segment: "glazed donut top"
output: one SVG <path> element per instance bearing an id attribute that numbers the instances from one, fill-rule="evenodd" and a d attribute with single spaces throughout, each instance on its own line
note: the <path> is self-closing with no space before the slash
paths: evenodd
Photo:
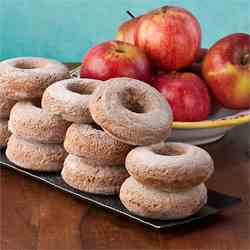
<path id="1" fill-rule="evenodd" d="M 47 111 L 51 113 L 61 115 L 66 120 L 76 123 L 88 123 L 93 121 L 88 109 L 90 96 L 100 84 L 103 84 L 103 81 L 96 80 L 92 79 L 88 79 L 70 79 L 59 81 L 53 84 L 46 89 L 43 95 L 42 102 L 42 107 Z"/>
<path id="2" fill-rule="evenodd" d="M 206 151 L 199 147 L 183 143 L 168 142 L 166 143 L 161 143 L 144 147 L 138 147 L 129 152 L 126 159 L 126 167 L 129 173 L 135 178 L 146 185 L 166 189 L 183 189 L 192 187 L 206 181 L 210 177 L 214 170 L 214 166 L 213 161 L 209 154 Z"/>
<path id="3" fill-rule="evenodd" d="M 169 105 L 157 90 L 142 81 L 128 78 L 114 78 L 105 82 L 105 85 L 98 88 L 91 98 L 90 103 L 90 109 L 93 119 L 108 133 L 118 139 L 126 143 L 134 145 L 147 145 L 155 143 L 165 140 L 169 133 L 172 124 L 173 118 L 171 109 Z M 96 103 L 100 105 L 101 110 L 96 110 Z M 134 137 L 131 140 L 127 137 Z"/>
<path id="4" fill-rule="evenodd" d="M 14 58 L 5 60 L 0 63 L 0 70 L 1 76 L 3 76 L 9 72 L 14 70 L 21 76 L 27 74 L 32 74 L 39 73 L 44 74 L 54 72 L 61 71 L 63 74 L 68 73 L 67 67 L 61 63 L 55 60 L 43 58 L 41 57 L 17 57 L 19 58 Z"/>
<path id="5" fill-rule="evenodd" d="M 62 80 L 55 83 L 46 89 L 46 92 L 53 92 L 54 96 L 61 100 L 61 101 L 68 102 L 72 102 L 72 99 L 76 99 L 80 103 L 87 100 L 85 99 L 94 92 L 94 90 L 104 81 L 102 81 L 91 79 L 83 78 L 85 79 L 72 79 Z"/>
<path id="6" fill-rule="evenodd" d="M 44 90 L 50 85 L 55 82 L 59 80 L 65 79 L 70 77 L 69 71 L 66 66 L 59 62 L 54 60 L 44 58 L 36 57 L 20 57 L 18 58 L 8 59 L 4 61 L 0 62 L 0 96 L 3 92 L 3 95 L 10 99 L 20 100 L 34 98 L 40 98 Z"/>

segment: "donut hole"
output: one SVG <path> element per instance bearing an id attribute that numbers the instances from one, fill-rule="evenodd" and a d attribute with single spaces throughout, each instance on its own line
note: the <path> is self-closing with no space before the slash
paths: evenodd
<path id="1" fill-rule="evenodd" d="M 24 61 L 19 61 L 14 64 L 14 68 L 15 67 L 19 69 L 34 69 L 44 67 L 46 63 L 41 61 L 37 61 L 23 60 Z"/>
<path id="2" fill-rule="evenodd" d="M 40 109 L 42 108 L 41 104 L 41 100 L 37 99 L 36 99 L 32 101 L 32 104 L 36 107 Z"/>
<path id="3" fill-rule="evenodd" d="M 165 145 L 162 147 L 155 147 L 152 149 L 154 153 L 159 154 L 157 155 L 170 156 L 176 156 L 181 155 L 185 153 L 184 149 L 176 146 Z"/>
<path id="4" fill-rule="evenodd" d="M 132 112 L 140 114 L 145 113 L 146 113 L 149 111 L 150 107 L 149 102 L 150 104 L 150 100 L 146 100 L 149 99 L 145 96 L 144 92 L 143 94 L 139 93 L 137 89 L 129 88 L 127 88 L 124 92 L 120 93 L 119 96 L 122 106 L 131 111 Z"/>
<path id="5" fill-rule="evenodd" d="M 92 126 L 91 127 L 96 130 L 101 131 L 105 131 L 102 129 L 103 128 L 98 125 L 99 124 L 94 123 L 90 125 Z"/>
<path id="6" fill-rule="evenodd" d="M 91 95 L 94 91 L 95 90 L 94 86 L 82 84 L 76 83 L 72 83 L 67 86 L 67 87 L 69 91 L 82 95 Z"/>

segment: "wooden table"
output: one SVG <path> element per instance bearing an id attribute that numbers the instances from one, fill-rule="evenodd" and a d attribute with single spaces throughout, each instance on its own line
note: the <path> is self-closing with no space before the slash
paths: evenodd
<path id="1" fill-rule="evenodd" d="M 1 250 L 28 249 L 74 250 L 80 249 L 172 249 L 182 250 L 186 249 L 215 250 L 250 250 L 250 201 L 249 197 L 250 185 L 250 125 L 244 125 L 234 129 L 221 140 L 215 143 L 205 146 L 215 160 L 216 171 L 208 183 L 208 188 L 243 198 L 241 203 L 225 210 L 219 215 L 208 218 L 195 224 L 179 227 L 173 230 L 158 232 L 139 224 L 111 214 L 99 208 L 93 207 L 82 201 L 77 200 L 66 194 L 5 168 L 0 168 L 0 186 L 1 208 L 0 232 Z"/>

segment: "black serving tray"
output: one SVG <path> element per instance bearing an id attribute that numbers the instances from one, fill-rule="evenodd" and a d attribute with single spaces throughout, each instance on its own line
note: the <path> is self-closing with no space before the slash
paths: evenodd
<path id="1" fill-rule="evenodd" d="M 70 194 L 75 197 L 82 199 L 99 206 L 121 215 L 128 217 L 143 224 L 150 226 L 156 229 L 160 229 L 169 228 L 176 226 L 193 222 L 214 214 L 218 213 L 220 209 L 227 207 L 240 202 L 240 199 L 216 192 L 217 191 L 208 190 L 208 202 L 206 206 L 201 209 L 198 213 L 190 217 L 184 219 L 167 221 L 161 220 L 155 220 L 143 218 L 132 214 L 123 206 L 119 199 L 117 195 L 108 196 L 102 195 L 96 195 L 84 192 L 79 191 L 71 187 L 64 182 L 59 173 L 39 172 L 32 171 L 23 169 L 10 162 L 6 157 L 3 149 L 0 149 L 0 167 L 6 167 L 14 170 L 18 172 L 32 177 L 38 180 L 48 184 L 60 190 Z"/>

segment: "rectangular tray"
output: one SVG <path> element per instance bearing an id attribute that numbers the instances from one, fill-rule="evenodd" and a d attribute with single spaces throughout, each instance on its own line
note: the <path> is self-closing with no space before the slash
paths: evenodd
<path id="1" fill-rule="evenodd" d="M 208 190 L 208 202 L 206 206 L 201 209 L 198 213 L 190 217 L 184 219 L 167 221 L 161 220 L 155 220 L 143 218 L 132 214 L 123 206 L 119 199 L 117 195 L 108 196 L 102 195 L 97 195 L 79 191 L 71 187 L 64 182 L 59 173 L 38 172 L 22 169 L 12 163 L 6 158 L 4 150 L 0 150 L 0 167 L 6 167 L 14 170 L 22 174 L 30 176 L 38 180 L 48 184 L 60 190 L 70 194 L 75 197 L 82 199 L 99 206 L 121 215 L 128 217 L 143 224 L 150 226 L 156 229 L 161 229 L 174 227 L 179 225 L 186 224 L 192 222 L 197 221 L 208 216 L 218 213 L 219 209 L 227 207 L 240 202 L 240 199 L 216 192 L 217 191 Z"/>

